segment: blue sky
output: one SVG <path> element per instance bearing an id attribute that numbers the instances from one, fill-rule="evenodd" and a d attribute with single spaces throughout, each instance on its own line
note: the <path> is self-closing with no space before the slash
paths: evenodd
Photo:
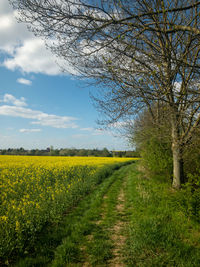
<path id="1" fill-rule="evenodd" d="M 107 147 L 108 149 L 123 150 L 131 149 L 122 137 L 118 137 L 110 131 L 105 131 L 99 130 L 96 121 L 99 115 L 95 109 L 89 96 L 89 91 L 93 92 L 96 88 L 81 86 L 81 82 L 76 80 L 69 75 L 61 73 L 55 58 L 45 47 L 43 41 L 33 36 L 33 33 L 28 32 L 25 25 L 17 23 L 15 16 L 15 12 L 11 9 L 7 0 L 1 0 L 0 3 L 0 105 L 0 118 L 1 122 L 0 141 L 0 148 L 10 148 L 23 147 L 27 149 L 36 148 L 45 148 L 52 145 L 55 148 L 100 148 Z M 66 65 L 67 68 L 72 71 L 70 67 Z M 64 63 L 60 60 L 59 64 Z"/>

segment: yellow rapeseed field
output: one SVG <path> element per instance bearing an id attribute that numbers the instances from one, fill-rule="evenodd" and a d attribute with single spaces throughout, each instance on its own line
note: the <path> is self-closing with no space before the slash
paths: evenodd
<path id="1" fill-rule="evenodd" d="M 128 160 L 133 160 L 133 158 L 123 158 L 101 157 L 63 157 L 53 156 L 49 157 L 45 156 L 10 156 L 6 155 L 4 156 L 0 155 L 0 169 L 4 168 L 15 167 L 17 166 L 22 167 L 22 164 L 24 167 L 28 167 L 31 165 L 37 165 L 48 168 L 51 166 L 61 167 L 65 166 L 72 167 L 70 166 L 80 165 L 101 166 L 107 164 L 111 164 L 120 162 L 124 162 Z"/>
<path id="2" fill-rule="evenodd" d="M 89 157 L 59 157 L 25 156 L 0 156 L 0 246 L 0 257 L 5 255 L 9 256 L 15 249 L 22 250 L 24 247 L 24 243 L 28 240 L 33 242 L 36 232 L 40 231 L 46 222 L 56 222 L 68 207 L 75 204 L 86 192 L 90 190 L 93 180 L 89 178 L 94 176 L 95 172 L 102 167 L 106 165 L 124 162 L 133 159 L 121 158 Z"/>

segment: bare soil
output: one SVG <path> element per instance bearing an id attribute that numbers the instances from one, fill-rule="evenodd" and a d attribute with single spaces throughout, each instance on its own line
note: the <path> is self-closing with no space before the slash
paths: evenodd
<path id="1" fill-rule="evenodd" d="M 114 267 L 121 267 L 125 266 L 123 262 L 123 258 L 122 253 L 121 251 L 125 244 L 126 238 L 123 234 L 123 230 L 125 227 L 125 222 L 119 219 L 115 224 L 111 230 L 113 234 L 112 234 L 111 238 L 113 242 L 113 246 L 114 246 L 112 253 L 113 253 L 113 258 L 109 261 L 109 265 L 107 266 Z M 124 189 L 125 183 L 123 183 L 123 185 L 120 191 L 118 198 L 118 203 L 116 207 L 117 212 L 121 214 L 123 217 L 124 209 L 124 201 L 125 203 Z"/>

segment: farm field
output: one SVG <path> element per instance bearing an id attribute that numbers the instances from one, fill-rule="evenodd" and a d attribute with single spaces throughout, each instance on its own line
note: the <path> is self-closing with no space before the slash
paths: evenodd
<path id="1" fill-rule="evenodd" d="M 169 183 L 155 179 L 145 179 L 138 170 L 136 161 L 127 162 L 122 159 L 114 159 L 115 163 L 107 164 L 97 163 L 100 158 L 96 158 L 96 163 L 85 165 L 72 165 L 68 168 L 64 165 L 61 173 L 55 171 L 56 159 L 62 165 L 57 157 L 53 163 L 46 167 L 41 157 L 41 168 L 42 172 L 40 176 L 38 167 L 38 176 L 33 176 L 33 172 L 38 164 L 34 163 L 24 166 L 15 165 L 15 174 L 10 178 L 18 177 L 14 183 L 4 183 L 4 197 L 7 188 L 13 189 L 6 201 L 0 203 L 8 204 L 0 211 L 5 214 L 1 216 L 1 255 L 0 265 L 5 266 L 27 267 L 38 266 L 69 266 L 73 267 L 100 266 L 142 266 L 182 266 L 200 266 L 200 235 L 199 224 L 189 218 L 182 205 L 183 195 L 173 192 Z M 0 175 L 11 169 L 4 166 Z M 11 159 L 10 166 L 14 164 Z M 23 162 L 22 157 L 18 158 Z M 21 192 L 15 195 L 14 192 Z"/>
<path id="2" fill-rule="evenodd" d="M 41 231 L 45 224 L 59 222 L 65 211 L 70 207 L 75 206 L 82 197 L 93 189 L 96 184 L 100 183 L 102 178 L 97 175 L 98 171 L 109 165 L 116 166 L 116 164 L 122 164 L 133 159 L 113 158 L 81 157 L 58 157 L 4 156 L 0 156 L 0 201 L 1 205 L 0 210 L 0 257 L 4 259 L 5 255 L 8 259 L 16 251 L 20 252 L 32 245 L 35 242 L 36 234 Z"/>
<path id="3" fill-rule="evenodd" d="M 88 165 L 93 166 L 98 166 L 98 167 L 102 166 L 106 164 L 110 164 L 128 161 L 131 160 L 136 160 L 139 158 L 124 158 L 102 157 L 83 157 L 75 156 L 71 157 L 57 156 L 18 156 L 0 155 L 0 169 L 7 169 L 11 167 L 25 167 L 29 168 L 31 166 L 35 166 L 39 168 L 42 167 L 46 168 L 46 169 L 54 167 L 64 167 L 66 168 L 79 165 L 82 166 Z"/>

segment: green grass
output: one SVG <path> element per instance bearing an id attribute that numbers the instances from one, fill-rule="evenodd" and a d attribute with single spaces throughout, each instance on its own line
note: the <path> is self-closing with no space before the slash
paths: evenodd
<path id="1" fill-rule="evenodd" d="M 112 232 L 112 228 L 118 218 L 118 213 L 116 207 L 118 200 L 118 196 L 126 173 L 129 167 L 123 167 L 112 175 L 113 183 L 109 188 L 106 194 L 106 198 L 103 199 L 102 205 L 100 209 L 100 213 L 103 214 L 98 224 L 98 228 L 94 228 L 92 234 L 92 241 L 87 243 L 86 244 L 90 262 L 91 266 L 102 266 L 106 265 L 113 256 L 112 253 L 113 246 L 113 242 L 111 238 Z"/>
<path id="2" fill-rule="evenodd" d="M 172 190 L 169 184 L 153 179 L 143 179 L 132 164 L 128 178 L 128 184 L 126 190 L 126 209 L 129 216 L 130 223 L 127 232 L 128 237 L 125 251 L 127 256 L 126 261 L 126 266 L 171 266 L 181 266 L 185 267 L 196 266 L 200 266 L 200 236 L 199 225 L 193 222 L 183 213 L 179 203 L 179 198 L 180 194 L 178 194 Z"/>

